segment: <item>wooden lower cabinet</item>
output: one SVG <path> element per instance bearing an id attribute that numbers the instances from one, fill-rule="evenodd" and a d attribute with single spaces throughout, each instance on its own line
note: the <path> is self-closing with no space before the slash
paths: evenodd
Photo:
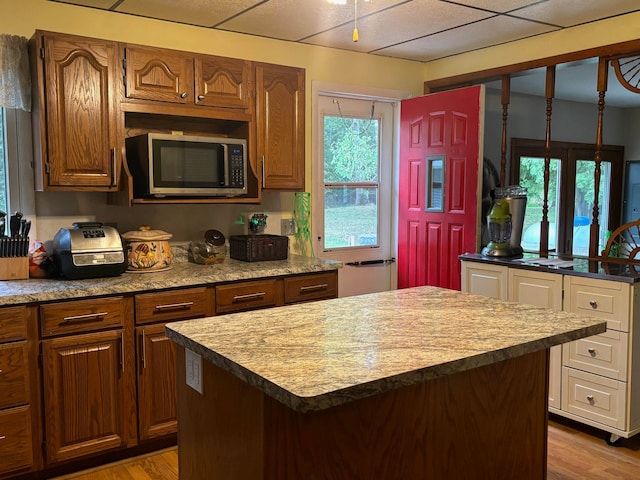
<path id="1" fill-rule="evenodd" d="M 126 446 L 128 433 L 126 421 L 134 398 L 126 383 L 126 369 L 131 367 L 126 365 L 125 357 L 124 332 L 119 329 L 45 340 L 42 341 L 42 360 L 43 364 L 45 449 L 46 463 L 53 463 Z"/>
<path id="2" fill-rule="evenodd" d="M 146 440 L 171 434 L 176 433 L 177 429 L 175 354 L 175 346 L 165 335 L 165 323 L 142 326 L 136 328 L 137 345 L 139 349 L 138 370 L 138 431 L 140 440 Z"/>
<path id="3" fill-rule="evenodd" d="M 31 421 L 31 411 L 28 405 L 21 406 L 0 411 L 0 477 L 9 472 L 31 468 L 33 461 Z"/>

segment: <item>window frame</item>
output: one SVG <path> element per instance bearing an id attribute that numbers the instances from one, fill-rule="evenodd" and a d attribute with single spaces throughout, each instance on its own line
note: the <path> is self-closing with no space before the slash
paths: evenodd
<path id="1" fill-rule="evenodd" d="M 586 160 L 590 158 L 595 158 L 596 146 L 592 144 L 558 141 L 550 141 L 550 158 L 560 159 L 560 180 L 559 217 L 557 221 L 556 242 L 556 253 L 561 254 L 572 254 L 573 238 L 573 221 L 575 205 L 575 176 L 577 160 Z M 607 229 L 612 231 L 620 225 L 622 208 L 623 190 L 624 147 L 615 145 L 601 145 L 601 161 L 611 163 L 611 182 L 609 186 L 609 212 Z M 545 157 L 545 140 L 511 138 L 510 181 L 514 185 L 519 183 L 520 173 L 520 157 Z"/>

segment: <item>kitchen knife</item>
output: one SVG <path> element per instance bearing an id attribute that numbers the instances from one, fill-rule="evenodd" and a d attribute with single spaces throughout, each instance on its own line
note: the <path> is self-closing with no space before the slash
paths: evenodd
<path id="1" fill-rule="evenodd" d="M 11 215 L 10 220 L 10 237 L 14 237 L 18 235 L 21 222 L 23 215 L 21 212 L 17 212 L 13 215 Z"/>
<path id="2" fill-rule="evenodd" d="M 0 211 L 0 237 L 4 237 L 5 236 L 6 226 L 6 219 L 7 213 L 3 211 Z"/>

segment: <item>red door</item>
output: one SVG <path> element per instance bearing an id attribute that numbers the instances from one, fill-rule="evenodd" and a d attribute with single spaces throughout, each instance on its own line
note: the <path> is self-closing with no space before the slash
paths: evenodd
<path id="1" fill-rule="evenodd" d="M 402 101 L 401 108 L 398 257 L 398 288 L 426 285 L 431 285 L 460 290 L 461 284 L 459 254 L 477 251 L 479 173 L 481 169 L 480 134 L 481 107 L 484 91 L 482 85 L 467 88 L 427 95 Z"/>

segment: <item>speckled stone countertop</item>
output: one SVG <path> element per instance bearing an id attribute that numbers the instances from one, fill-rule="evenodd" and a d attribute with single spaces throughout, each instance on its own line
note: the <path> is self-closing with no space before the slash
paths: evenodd
<path id="1" fill-rule="evenodd" d="M 605 321 L 596 318 L 552 311 L 434 287 L 419 287 L 380 293 L 334 299 L 251 312 L 167 324 L 168 337 L 297 411 L 320 410 L 403 386 L 497 362 L 605 331 Z"/>
<path id="2" fill-rule="evenodd" d="M 122 294 L 236 281 L 334 270 L 342 266 L 342 262 L 326 261 L 291 254 L 286 261 L 245 262 L 227 258 L 222 263 L 211 265 L 202 265 L 191 263 L 186 260 L 186 251 L 172 247 L 176 256 L 171 269 L 162 272 L 148 273 L 127 273 L 114 277 L 78 280 L 52 279 L 36 279 L 5 281 L 0 281 L 0 306 L 52 301 L 85 297 Z"/>
<path id="3" fill-rule="evenodd" d="M 502 265 L 512 268 L 531 270 L 597 279 L 608 280 L 626 283 L 633 283 L 640 282 L 640 264 L 635 264 L 619 259 L 610 259 L 602 258 L 594 260 L 586 258 L 563 255 L 549 255 L 549 259 L 554 259 L 570 261 L 573 265 L 566 267 L 559 267 L 551 265 L 538 265 L 533 262 L 541 256 L 533 254 L 526 254 L 521 258 L 497 257 L 489 257 L 476 253 L 467 253 L 460 256 L 460 260 L 497 265 Z"/>

